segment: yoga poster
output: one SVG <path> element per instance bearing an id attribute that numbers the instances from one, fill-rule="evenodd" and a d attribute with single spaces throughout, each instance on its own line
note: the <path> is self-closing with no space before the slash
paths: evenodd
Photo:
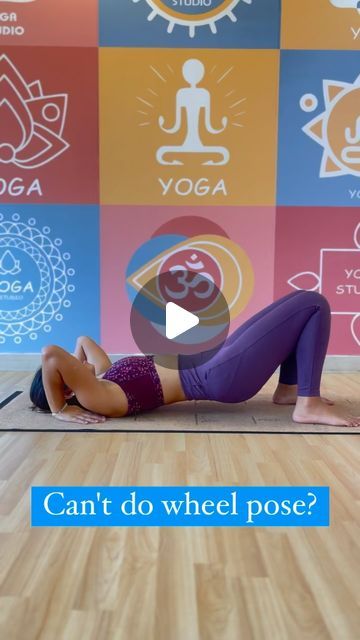
<path id="1" fill-rule="evenodd" d="M 0 56 L 0 99 L 1 107 L 0 130 L 0 162 L 1 166 L 0 183 L 0 202 L 13 203 L 97 203 L 99 195 L 98 160 L 98 108 L 97 93 L 98 89 L 97 50 L 85 48 L 36 47 L 29 49 L 25 47 L 4 47 Z"/>
<path id="2" fill-rule="evenodd" d="M 340 208 L 324 208 L 282 207 L 277 210 L 275 258 L 275 299 L 298 289 L 318 291 L 326 297 L 330 305 L 332 314 L 332 330 L 328 354 L 337 355 L 346 354 L 359 355 L 360 339 L 360 218 L 359 210 Z"/>
<path id="3" fill-rule="evenodd" d="M 182 216 L 203 216 L 217 223 L 235 244 L 247 252 L 254 274 L 254 287 L 246 303 L 232 322 L 240 322 L 277 297 L 279 282 L 273 280 L 274 262 L 284 259 L 274 254 L 276 210 L 305 211 L 294 223 L 301 226 L 306 215 L 314 215 L 314 227 L 325 230 L 316 212 L 335 206 L 338 237 L 344 232 L 343 220 L 359 209 L 360 71 L 359 61 L 360 13 L 357 0 L 167 0 L 0 0 L 0 180 L 0 204 L 17 206 L 19 215 L 32 203 L 45 211 L 78 212 L 76 205 L 99 207 L 102 233 L 97 235 L 97 256 L 102 250 L 99 280 L 94 286 L 103 303 L 94 313 L 105 340 L 121 352 L 134 345 L 129 333 L 130 300 L 123 283 L 131 255 L 152 237 L 160 225 Z M 332 237 L 326 242 L 316 235 L 324 272 L 353 267 L 334 264 L 326 248 L 335 246 Z M 354 340 L 345 330 L 335 349 L 354 354 Z M 6 278 L 13 264 L 0 242 L 0 261 Z M 338 325 L 344 318 L 330 289 L 322 289 L 339 312 Z M 308 254 L 308 237 L 300 233 L 302 257 Z M 77 251 L 87 251 L 86 225 Z M 64 324 L 64 343 L 72 341 L 72 328 Z M 33 351 L 30 337 L 23 349 Z M 125 341 L 121 347 L 118 338 L 120 329 Z M 186 229 L 183 237 L 194 235 Z M 41 324 L 42 340 L 47 339 Z"/>
<path id="4" fill-rule="evenodd" d="M 100 53 L 101 199 L 104 204 L 223 205 L 245 204 L 258 205 L 275 205 L 275 191 L 278 51 L 202 51 L 197 53 L 180 50 L 164 50 L 102 49 Z"/>

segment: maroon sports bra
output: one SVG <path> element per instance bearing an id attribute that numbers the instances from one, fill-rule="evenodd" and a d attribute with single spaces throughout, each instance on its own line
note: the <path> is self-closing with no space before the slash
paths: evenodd
<path id="1" fill-rule="evenodd" d="M 164 398 L 161 383 L 155 367 L 153 356 L 133 356 L 121 359 L 115 362 L 105 373 L 101 379 L 109 380 L 118 384 L 125 394 L 128 402 L 128 410 L 126 415 L 130 415 L 156 408 L 164 404 Z"/>

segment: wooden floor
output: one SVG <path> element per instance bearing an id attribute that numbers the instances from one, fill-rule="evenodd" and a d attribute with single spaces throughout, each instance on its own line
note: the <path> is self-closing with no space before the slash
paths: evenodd
<path id="1" fill-rule="evenodd" d="M 360 489 L 360 438 L 344 435 L 301 435 L 116 434 L 2 433 L 0 437 L 0 638 L 6 640 L 318 640 L 357 640 L 360 636 Z M 328 485 L 331 489 L 331 526 L 327 528 L 302 529 L 170 528 L 29 529 L 29 490 L 32 484 L 47 485 Z M 20 374 L 0 374 L 0 394 L 13 391 L 15 385 L 26 378 Z M 345 395 L 360 389 L 360 373 L 337 380 Z"/>

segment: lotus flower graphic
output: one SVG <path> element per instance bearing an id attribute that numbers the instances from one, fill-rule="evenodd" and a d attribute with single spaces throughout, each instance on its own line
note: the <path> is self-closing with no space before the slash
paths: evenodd
<path id="1" fill-rule="evenodd" d="M 21 272 L 20 261 L 15 259 L 12 253 L 7 249 L 0 260 L 0 275 L 15 275 Z"/>
<path id="2" fill-rule="evenodd" d="M 5 53 L 0 58 L 0 163 L 13 164 L 23 169 L 33 169 L 45 165 L 63 153 L 70 146 L 62 137 L 65 124 L 68 98 L 67 94 L 45 95 L 40 81 L 36 80 L 28 84 Z"/>

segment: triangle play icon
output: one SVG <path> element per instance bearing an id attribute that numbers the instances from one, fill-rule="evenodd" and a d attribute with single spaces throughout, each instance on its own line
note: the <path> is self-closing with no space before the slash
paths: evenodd
<path id="1" fill-rule="evenodd" d="M 172 302 L 168 302 L 166 305 L 166 337 L 171 340 L 183 334 L 199 324 L 199 318 L 194 314 L 184 309 L 178 305 Z"/>

